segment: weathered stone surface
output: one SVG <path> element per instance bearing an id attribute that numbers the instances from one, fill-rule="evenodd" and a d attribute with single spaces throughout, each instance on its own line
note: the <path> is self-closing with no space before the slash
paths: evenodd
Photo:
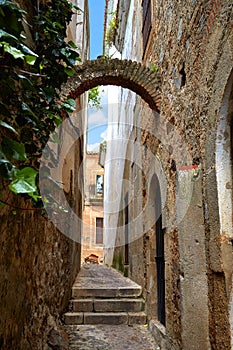
<path id="1" fill-rule="evenodd" d="M 84 314 L 81 312 L 69 312 L 65 313 L 64 317 L 64 321 L 66 325 L 76 325 L 83 324 L 84 318 Z"/>
<path id="2" fill-rule="evenodd" d="M 129 325 L 138 324 L 142 324 L 140 325 L 146 324 L 147 318 L 146 314 L 144 313 L 146 312 L 130 313 L 132 312 L 128 313 L 128 323 Z"/>
<path id="3" fill-rule="evenodd" d="M 162 349 L 230 349 L 233 345 L 233 326 L 230 345 L 230 331 L 229 322 L 233 325 L 232 280 L 232 252 L 230 248 L 233 236 L 232 217 L 232 174 L 230 178 L 228 170 L 232 168 L 232 127 L 233 35 L 232 28 L 233 10 L 232 3 L 218 0 L 210 1 L 175 2 L 156 0 L 144 3 L 151 4 L 152 26 L 144 52 L 142 46 L 136 44 L 142 40 L 141 27 L 141 2 L 131 2 L 129 11 L 125 14 L 125 2 L 119 0 L 117 11 L 120 22 L 117 30 L 116 41 L 123 59 L 136 59 L 146 65 L 154 65 L 162 76 L 160 115 L 153 114 L 139 97 L 135 98 L 131 91 L 122 90 L 119 94 L 119 103 L 121 110 L 118 116 L 118 125 L 124 125 L 129 121 L 133 124 L 136 119 L 140 129 L 134 126 L 130 135 L 124 126 L 116 137 L 129 140 L 127 149 L 111 142 L 107 148 L 107 155 L 117 155 L 127 160 L 122 166 L 117 164 L 105 175 L 113 180 L 106 192 L 112 187 L 120 190 L 121 196 L 118 207 L 125 208 L 126 194 L 130 200 L 128 213 L 131 230 L 130 243 L 128 249 L 129 265 L 127 270 L 131 278 L 142 285 L 150 320 L 157 320 L 159 299 L 157 291 L 161 284 L 157 269 L 158 254 L 157 246 L 164 245 L 166 330 L 159 322 L 154 328 L 156 335 L 161 334 L 160 340 Z M 109 246 L 114 240 L 118 247 L 106 250 L 105 261 L 124 271 L 125 253 L 123 228 L 126 215 L 122 209 L 114 217 L 111 213 L 105 222 L 117 223 L 114 227 L 119 226 L 113 239 L 109 239 Z M 158 176 L 162 173 L 164 177 L 159 179 L 159 186 L 165 198 L 162 204 L 162 238 L 158 243 L 155 213 L 155 207 L 158 197 L 156 191 L 153 191 L 154 175 Z M 142 217 L 141 237 L 134 241 L 132 237 L 137 228 L 133 224 L 139 216 Z M 183 192 L 183 201 L 188 203 L 182 217 L 179 198 Z M 136 112 L 129 115 L 127 107 L 132 103 Z M 132 149 L 130 141 L 134 144 L 140 143 L 140 147 Z M 183 174 L 180 184 L 178 177 L 181 170 Z M 126 108 L 120 104 L 127 100 Z M 185 157 L 184 152 L 188 151 L 189 157 Z M 136 169 L 135 164 L 139 164 L 140 170 Z M 179 144 L 177 135 L 181 135 Z M 186 186 L 188 182 L 194 186 Z M 198 171 L 193 170 L 198 166 Z"/>
<path id="4" fill-rule="evenodd" d="M 68 335 L 64 332 L 60 332 L 53 329 L 50 333 L 49 336 L 49 338 L 47 343 L 50 349 L 55 350 L 69 350 L 69 342 Z"/>
<path id="5" fill-rule="evenodd" d="M 1 208 L 0 215 L 1 229 L 0 244 L 2 248 L 0 258 L 0 307 L 1 311 L 0 324 L 0 329 L 2 349 L 35 349 L 40 349 L 42 343 L 46 342 L 47 334 L 55 325 L 57 319 L 66 306 L 71 295 L 71 285 L 79 269 L 80 246 L 70 240 L 58 231 L 51 222 L 42 216 L 39 211 L 28 210 L 32 205 L 30 201 L 26 202 L 21 198 L 15 198 L 7 192 L 8 202 L 18 208 L 23 208 L 27 210 L 16 209 L 16 215 L 12 215 L 12 208 L 6 206 Z"/>
<path id="6" fill-rule="evenodd" d="M 75 297 L 93 297 L 91 298 L 98 297 L 104 297 L 109 298 L 116 297 L 118 294 L 118 289 L 114 288 L 109 289 L 101 288 L 97 289 L 87 288 L 80 289 L 79 287 L 73 287 L 72 290 L 72 296 Z"/>
<path id="7" fill-rule="evenodd" d="M 94 302 L 94 300 L 90 299 L 73 299 L 75 300 L 71 300 L 71 302 L 72 308 L 74 312 L 90 312 L 94 311 L 94 306 L 93 308 Z"/>
<path id="8" fill-rule="evenodd" d="M 72 297 L 102 297 L 106 298 L 123 297 L 137 297 L 141 295 L 142 288 L 137 284 L 128 278 L 126 278 L 121 274 L 117 271 L 104 265 L 83 265 L 82 269 L 78 275 L 76 280 L 72 289 Z"/>
<path id="9" fill-rule="evenodd" d="M 141 295 L 142 291 L 141 287 L 139 286 L 134 288 L 124 287 L 120 287 L 118 291 L 118 296 L 123 297 L 139 297 Z"/>
<path id="10" fill-rule="evenodd" d="M 109 299 L 101 300 L 103 299 L 98 300 L 98 299 L 94 300 L 94 311 L 99 312 L 108 312 L 106 311 L 115 312 L 120 312 L 127 311 L 138 312 L 143 310 L 144 306 L 144 300 L 142 299 L 129 299 L 122 298 L 118 299 Z"/>
<path id="11" fill-rule="evenodd" d="M 135 325 L 131 326 L 125 325 L 81 325 L 77 326 L 65 326 L 65 331 L 69 334 L 70 338 L 70 350 L 117 350 L 121 349 L 134 350 L 138 349 L 141 350 L 160 350 L 160 347 L 156 343 L 149 331 L 147 327 L 143 325 Z M 167 350 L 163 348 L 162 350 Z"/>
<path id="12" fill-rule="evenodd" d="M 141 287 L 134 282 L 125 277 L 115 270 L 104 265 L 83 265 L 80 272 L 77 277 L 73 289 L 73 293 L 77 293 L 80 297 L 77 299 L 71 299 L 72 310 L 73 312 L 66 313 L 64 316 L 66 324 L 72 325 L 84 323 L 85 324 L 111 324 L 115 325 L 120 324 L 144 324 L 146 321 L 146 315 L 142 311 L 144 308 L 144 301 L 141 297 Z M 92 289 L 85 287 L 92 286 Z"/>
<path id="13" fill-rule="evenodd" d="M 69 78 L 67 83 L 63 87 L 62 94 L 64 98 L 69 97 L 75 98 L 96 85 L 118 85 L 132 90 L 140 95 L 149 105 L 152 109 L 159 110 L 160 108 L 160 99 L 152 97 L 155 90 L 160 90 L 160 77 L 152 70 L 138 62 L 133 62 L 129 60 L 126 65 L 127 60 L 111 59 L 106 58 L 106 59 L 101 58 L 96 60 L 87 61 L 76 68 L 76 73 L 73 77 Z"/>
<path id="14" fill-rule="evenodd" d="M 85 313 L 84 316 L 84 324 L 100 324 L 113 325 L 124 324 L 128 324 L 128 314 L 126 313 L 113 313 L 107 312 L 109 313 Z"/>
<path id="15" fill-rule="evenodd" d="M 1 179 L 1 199 L 9 203 L 0 209 L 0 245 L 1 249 L 0 260 L 0 346 L 1 350 L 41 350 L 47 347 L 47 337 L 51 329 L 56 329 L 61 314 L 66 308 L 71 295 L 71 288 L 80 266 L 80 254 L 81 246 L 68 238 L 58 230 L 52 222 L 48 220 L 44 212 L 34 207 L 33 203 L 24 195 L 20 197 L 12 194 L 8 189 L 8 183 L 3 183 Z M 77 190 L 81 175 L 76 175 L 83 159 L 82 141 L 81 137 L 68 156 L 64 168 L 65 178 L 63 182 L 66 195 L 74 213 L 81 217 L 82 213 L 82 199 L 79 191 L 74 191 L 74 185 Z M 33 2 L 29 0 L 20 0 L 16 2 L 29 14 L 23 22 L 27 43 L 34 52 L 35 44 L 33 40 L 34 36 L 32 22 L 35 15 L 35 8 Z M 77 28 L 75 20 L 73 28 L 68 29 L 68 40 L 76 41 L 76 34 L 81 39 L 84 31 L 87 35 L 88 30 L 84 29 L 86 22 L 87 7 L 85 7 L 84 15 L 73 15 L 83 19 Z M 88 36 L 82 42 L 80 53 L 83 59 L 87 56 Z M 75 127 L 82 134 L 82 122 L 76 118 Z M 77 107 L 82 109 L 83 96 L 77 99 Z M 76 233 L 81 234 L 80 228 L 76 226 Z M 25 24 L 30 22 L 30 27 Z M 88 4 L 86 0 L 82 4 Z"/>

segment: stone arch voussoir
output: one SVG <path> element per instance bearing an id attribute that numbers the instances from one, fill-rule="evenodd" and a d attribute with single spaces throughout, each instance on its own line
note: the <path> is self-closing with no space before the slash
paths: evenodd
<path id="1" fill-rule="evenodd" d="M 76 67 L 74 76 L 70 77 L 67 82 L 62 88 L 62 98 L 66 98 L 68 97 L 75 98 L 92 88 L 98 85 L 115 85 L 130 89 L 142 97 L 149 105 L 153 110 L 160 111 L 160 103 L 161 99 L 160 86 L 160 79 L 158 74 L 140 63 L 134 61 L 128 60 L 101 58 L 99 59 L 86 61 L 83 64 Z"/>

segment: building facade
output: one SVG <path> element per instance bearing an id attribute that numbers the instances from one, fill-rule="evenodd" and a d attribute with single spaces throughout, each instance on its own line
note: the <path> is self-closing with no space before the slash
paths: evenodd
<path id="1" fill-rule="evenodd" d="M 82 246 L 81 262 L 85 264 L 85 259 L 93 253 L 97 258 L 96 260 L 98 263 L 103 261 L 103 254 L 104 232 L 104 215 L 103 211 L 104 189 L 104 170 L 99 164 L 99 153 L 87 152 L 85 159 L 85 183 L 84 192 L 85 200 L 84 204 L 83 221 Z"/>
<path id="2" fill-rule="evenodd" d="M 111 136 L 107 143 L 106 161 L 110 164 L 106 170 L 105 193 L 106 213 L 105 262 L 117 268 L 142 286 L 147 305 L 147 312 L 150 326 L 160 343 L 161 349 L 230 349 L 232 342 L 233 315 L 232 262 L 232 171 L 233 49 L 233 34 L 232 29 L 233 7 L 231 1 L 186 1 L 177 3 L 157 0 L 120 0 L 114 5 L 117 26 L 112 42 L 122 58 L 141 62 L 157 73 L 161 80 L 161 103 L 158 110 L 151 110 L 141 98 L 130 91 L 124 90 L 119 93 L 118 110 Z"/>

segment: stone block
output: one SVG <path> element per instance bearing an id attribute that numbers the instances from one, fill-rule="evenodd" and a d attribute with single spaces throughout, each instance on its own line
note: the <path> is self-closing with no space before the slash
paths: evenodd
<path id="1" fill-rule="evenodd" d="M 98 299 L 94 300 L 94 311 L 99 312 L 129 312 L 127 311 L 135 312 L 139 312 L 143 310 L 144 304 L 144 300 L 142 299 L 138 299 L 123 298 L 119 299 L 103 299 L 105 300 Z"/>
<path id="2" fill-rule="evenodd" d="M 84 324 L 103 324 L 112 325 L 127 324 L 128 322 L 128 317 L 127 313 L 85 313 L 84 316 Z"/>
<path id="3" fill-rule="evenodd" d="M 134 286 L 136 287 L 120 287 L 118 291 L 118 296 L 123 297 L 137 297 L 141 296 L 142 290 L 142 289 L 139 285 L 138 287 Z"/>
<path id="4" fill-rule="evenodd" d="M 92 312 L 93 310 L 93 300 L 91 299 L 76 299 L 72 300 L 73 311 L 76 312 Z"/>
<path id="5" fill-rule="evenodd" d="M 141 325 L 146 324 L 147 320 L 146 314 L 143 312 L 139 312 L 137 313 L 128 313 L 128 324 L 131 325 L 135 324 L 139 324 Z"/>
<path id="6" fill-rule="evenodd" d="M 78 325 L 83 324 L 83 313 L 81 312 L 72 312 L 74 313 L 69 312 L 64 315 L 64 320 L 66 325 Z"/>
<path id="7" fill-rule="evenodd" d="M 97 289 L 89 288 L 85 288 L 81 289 L 79 288 L 73 287 L 72 292 L 72 296 L 75 297 L 84 297 L 82 298 L 90 297 L 94 297 L 92 298 L 98 297 L 109 298 L 116 297 L 118 294 L 118 289 L 116 288 L 104 289 L 106 288 L 95 288 Z"/>

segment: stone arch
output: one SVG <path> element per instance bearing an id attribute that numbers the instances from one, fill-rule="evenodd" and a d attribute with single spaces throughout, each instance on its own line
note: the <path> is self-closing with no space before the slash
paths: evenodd
<path id="1" fill-rule="evenodd" d="M 70 97 L 75 98 L 93 87 L 100 85 L 115 85 L 130 89 L 139 95 L 149 104 L 150 108 L 159 112 L 160 108 L 160 79 L 158 73 L 143 65 L 135 61 L 127 60 L 101 58 L 99 59 L 86 61 L 83 64 L 76 67 L 74 76 L 70 77 L 62 89 L 62 97 L 65 98 Z"/>

